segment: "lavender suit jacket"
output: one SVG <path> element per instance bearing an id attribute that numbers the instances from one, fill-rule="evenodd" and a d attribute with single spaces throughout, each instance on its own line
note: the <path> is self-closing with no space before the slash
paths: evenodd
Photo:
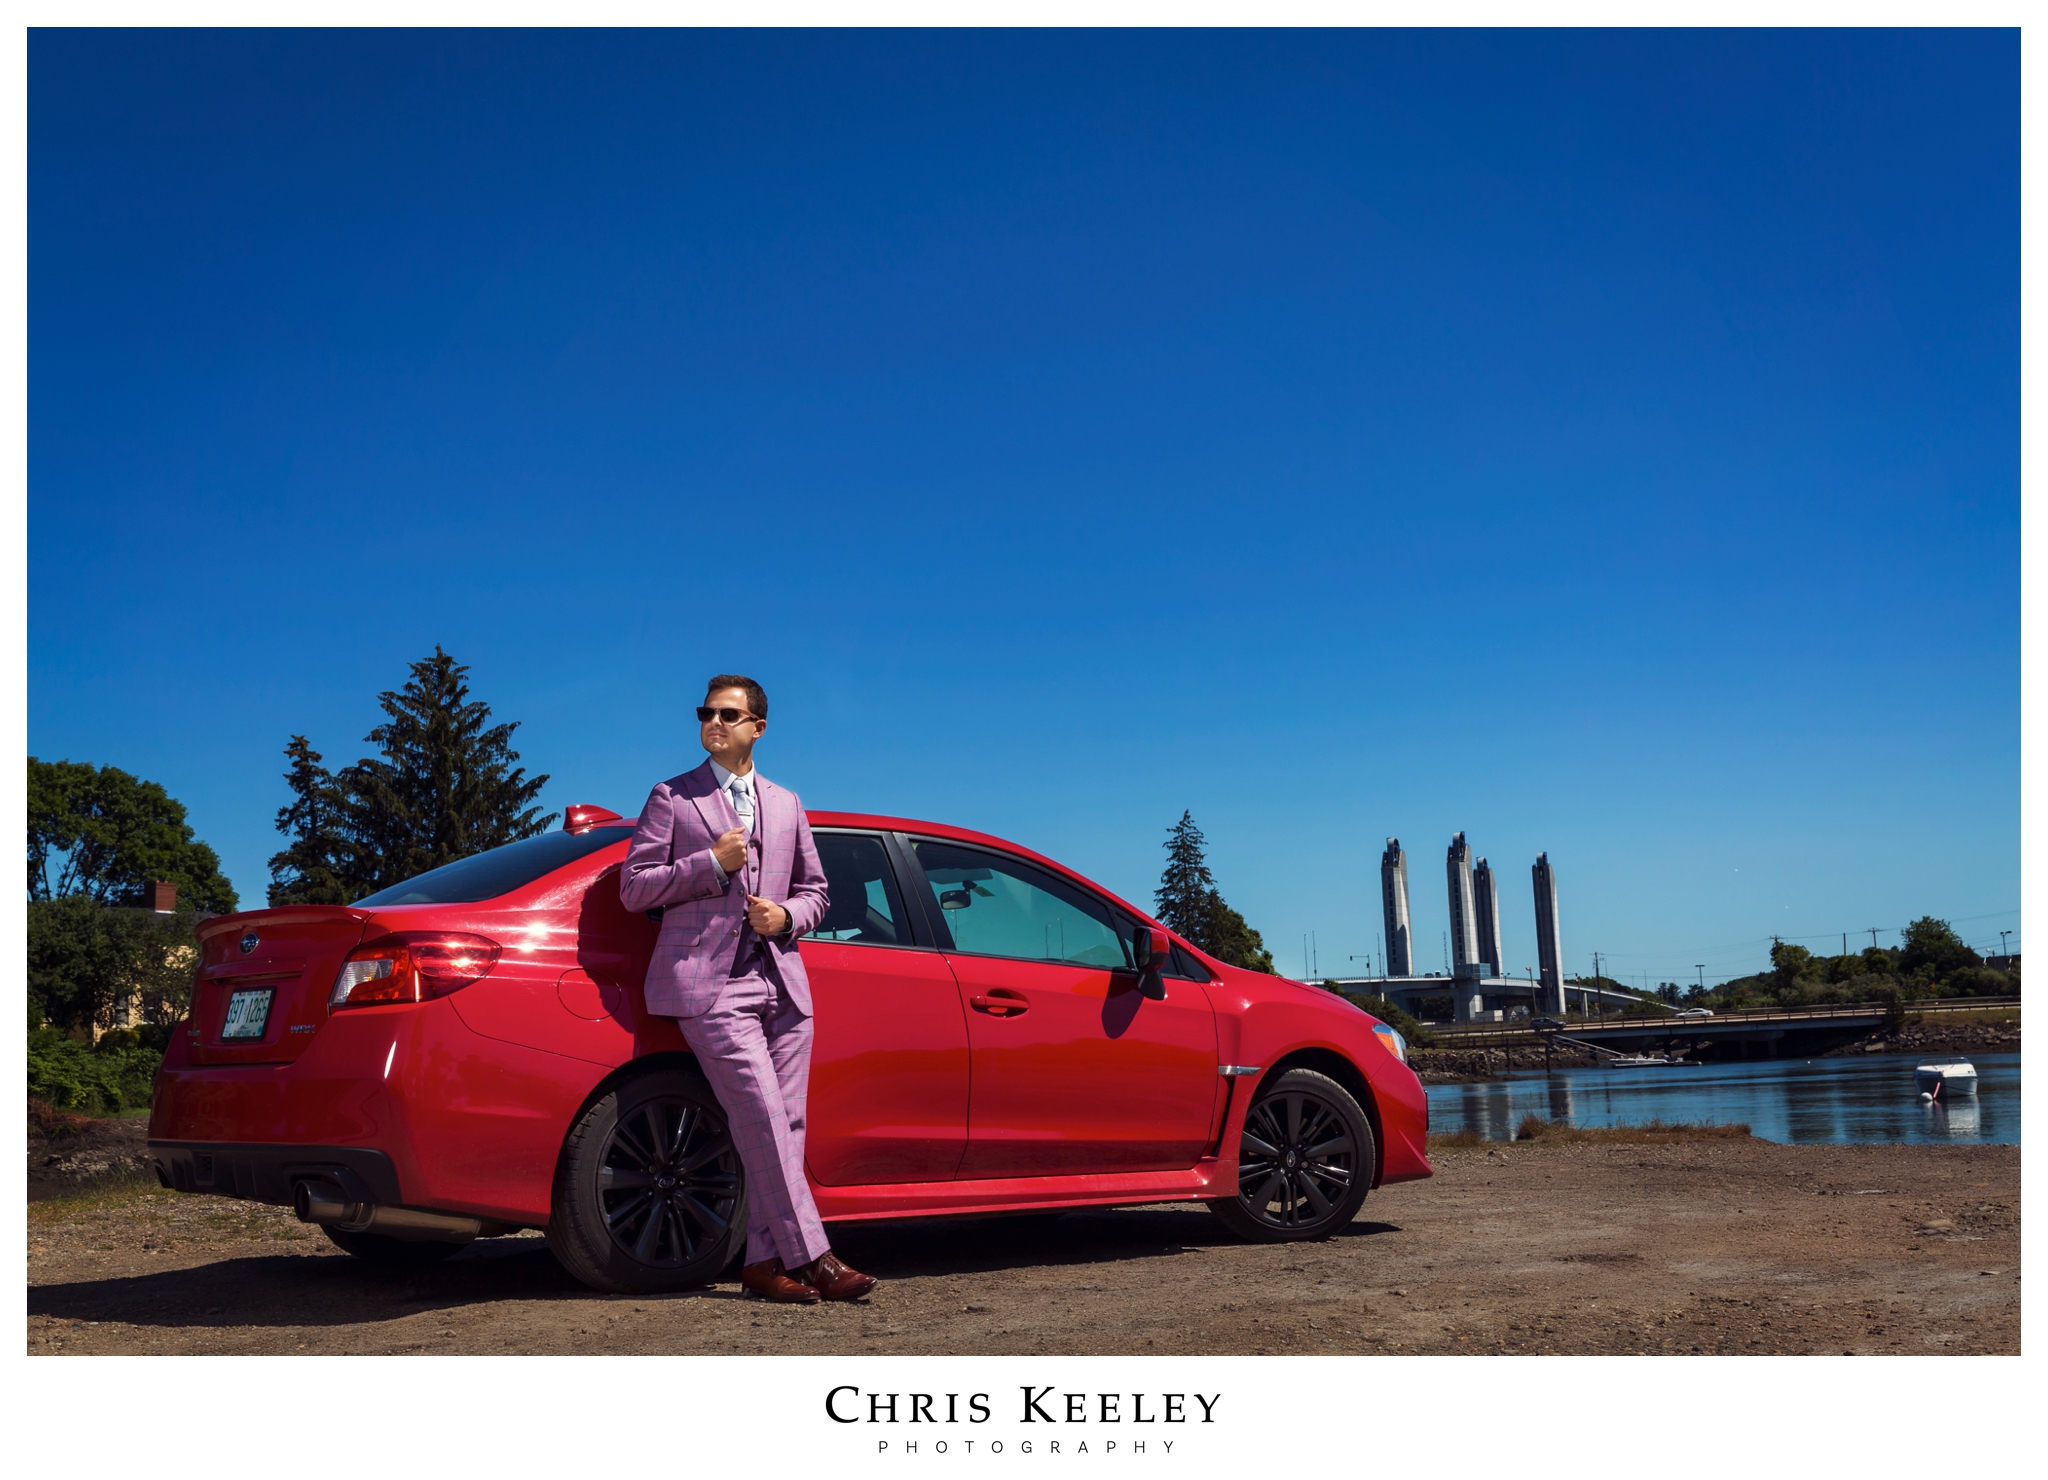
<path id="1" fill-rule="evenodd" d="M 702 766 L 655 786 L 645 804 L 619 878 L 622 904 L 632 911 L 665 908 L 645 983 L 646 1008 L 652 1013 L 690 1019 L 711 1010 L 728 984 L 744 928 L 747 890 L 743 876 L 723 877 L 710 852 L 718 837 L 740 820 L 716 784 L 708 758 Z M 811 995 L 796 940 L 816 926 L 828 909 L 827 883 L 799 797 L 762 776 L 754 772 L 757 814 L 746 870 L 755 894 L 784 906 L 791 918 L 788 931 L 765 942 L 790 998 L 804 1015 L 811 1014 Z"/>

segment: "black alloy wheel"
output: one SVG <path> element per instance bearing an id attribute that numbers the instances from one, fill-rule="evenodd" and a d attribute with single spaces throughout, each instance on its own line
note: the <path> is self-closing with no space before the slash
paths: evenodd
<path id="1" fill-rule="evenodd" d="M 595 1288 L 633 1293 L 697 1287 L 715 1280 L 739 1253 L 746 1234 L 745 1176 L 720 1106 L 704 1081 L 688 1071 L 667 1069 L 632 1080 L 593 1105 L 572 1130 L 564 1152 L 549 1232 L 550 1247 L 573 1276 Z"/>
<path id="2" fill-rule="evenodd" d="M 1291 1069 L 1262 1086 L 1246 1115 L 1239 1155 L 1238 1196 L 1209 1202 L 1210 1210 L 1239 1237 L 1258 1242 L 1282 1242 L 1324 1238 L 1353 1219 L 1368 1192 L 1375 1167 L 1375 1147 L 1369 1121 L 1351 1093 L 1330 1077 L 1308 1069 Z"/>

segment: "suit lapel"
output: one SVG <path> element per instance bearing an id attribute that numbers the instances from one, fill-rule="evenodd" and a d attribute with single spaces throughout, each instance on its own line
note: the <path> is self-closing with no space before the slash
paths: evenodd
<path id="1" fill-rule="evenodd" d="M 704 822 L 709 836 L 714 839 L 739 824 L 739 818 L 713 779 L 711 762 L 708 758 L 701 766 L 688 773 L 684 779 L 684 787 Z"/>

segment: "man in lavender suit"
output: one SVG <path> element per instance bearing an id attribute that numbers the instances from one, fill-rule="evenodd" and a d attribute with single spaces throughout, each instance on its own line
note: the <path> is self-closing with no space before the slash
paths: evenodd
<path id="1" fill-rule="evenodd" d="M 787 1304 L 858 1299 L 878 1282 L 843 1265 L 831 1252 L 804 1174 L 805 1112 L 812 1041 L 811 996 L 797 943 L 828 911 L 827 883 L 800 800 L 753 769 L 752 752 L 767 724 L 767 697 L 756 681 L 736 674 L 712 677 L 699 717 L 706 763 L 654 787 L 643 809 L 620 878 L 621 901 L 630 911 L 665 910 L 644 988 L 649 1013 L 673 1015 L 723 1107 L 746 1174 L 749 1212 L 743 1291 Z"/>

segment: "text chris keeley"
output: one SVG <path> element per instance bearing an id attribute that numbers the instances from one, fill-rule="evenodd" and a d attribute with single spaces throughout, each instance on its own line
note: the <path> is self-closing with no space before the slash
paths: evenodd
<path id="1" fill-rule="evenodd" d="M 1039 1389 L 1027 1384 L 1020 1389 L 1021 1424 L 1213 1424 L 1221 1394 L 1177 1393 L 1058 1392 L 1053 1385 Z M 867 1392 L 851 1384 L 832 1387 L 825 1396 L 825 1413 L 840 1424 L 982 1424 L 993 1418 L 990 1394 Z M 1189 1408 L 1190 1400 L 1201 1409 L 1197 1418 Z"/>

